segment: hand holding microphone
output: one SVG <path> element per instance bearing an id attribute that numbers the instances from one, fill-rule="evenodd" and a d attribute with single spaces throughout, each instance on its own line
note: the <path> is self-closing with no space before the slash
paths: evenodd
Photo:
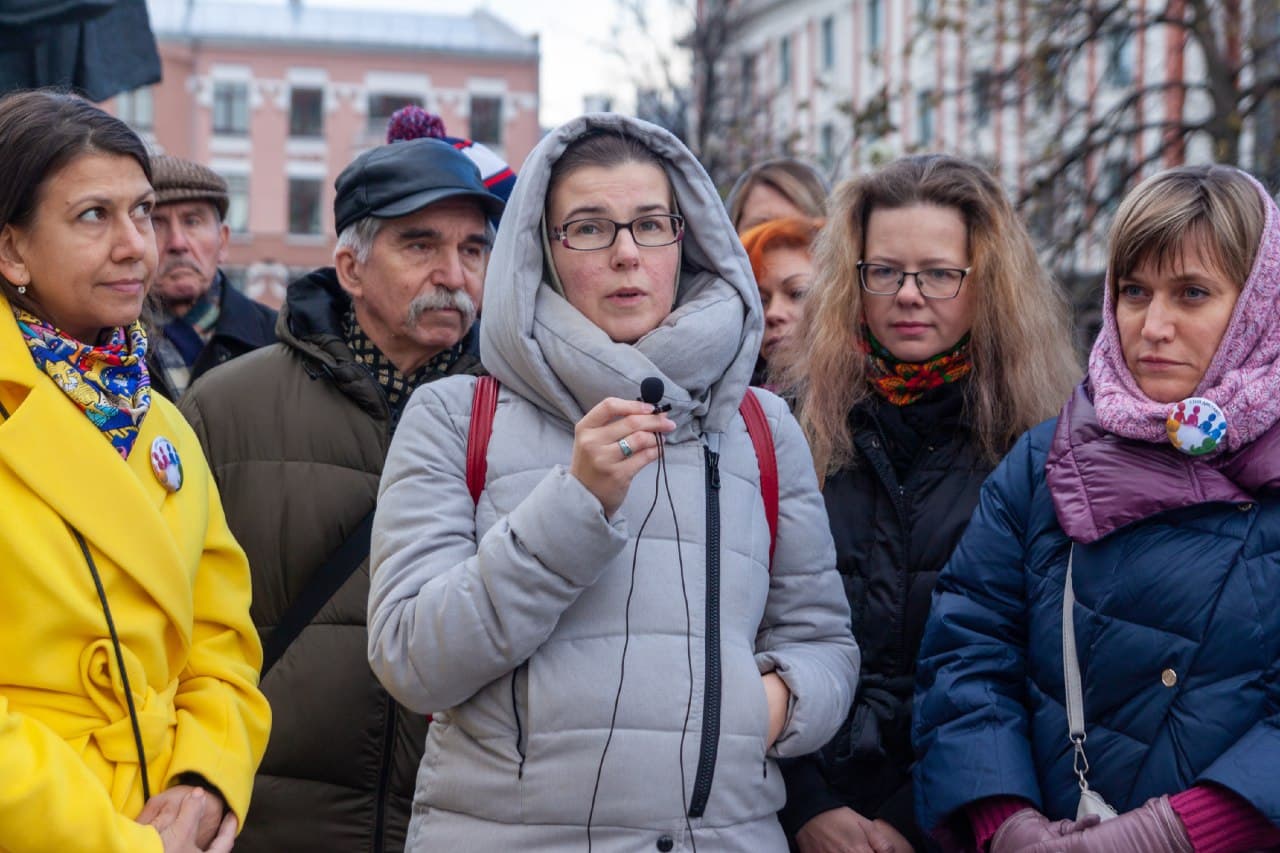
<path id="1" fill-rule="evenodd" d="M 654 414 L 670 411 L 671 405 L 661 403 L 665 391 L 663 381 L 657 377 L 648 377 L 641 381 L 641 393 L 640 400 L 652 406 Z"/>
<path id="2" fill-rule="evenodd" d="M 641 382 L 642 400 L 626 400 L 614 397 L 606 398 L 590 410 L 576 425 L 570 472 L 600 501 L 606 517 L 611 518 L 624 501 L 633 478 L 640 470 L 658 458 L 660 435 L 673 431 L 676 426 L 662 408 L 663 382 L 654 376 Z"/>

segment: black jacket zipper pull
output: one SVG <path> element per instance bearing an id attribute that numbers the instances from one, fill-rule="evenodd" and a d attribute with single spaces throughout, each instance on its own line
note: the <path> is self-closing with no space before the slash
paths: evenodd
<path id="1" fill-rule="evenodd" d="M 712 489 L 719 490 L 721 485 L 720 476 L 718 466 L 719 454 L 707 447 L 706 453 L 708 466 L 709 482 Z"/>

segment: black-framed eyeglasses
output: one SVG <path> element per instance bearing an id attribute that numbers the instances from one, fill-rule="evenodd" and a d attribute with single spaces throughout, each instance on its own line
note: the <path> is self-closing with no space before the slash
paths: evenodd
<path id="1" fill-rule="evenodd" d="M 930 268 L 917 271 L 909 271 L 886 265 L 874 264 L 858 261 L 857 266 L 863 291 L 876 295 L 896 295 L 904 285 L 907 276 L 914 277 L 917 288 L 925 298 L 939 300 L 954 299 L 958 294 L 962 284 L 972 268 Z"/>
<path id="2" fill-rule="evenodd" d="M 603 218 L 585 218 L 570 221 L 555 229 L 554 236 L 566 248 L 578 251 L 591 251 L 605 249 L 613 245 L 620 229 L 628 230 L 637 246 L 649 248 L 666 246 L 680 241 L 683 237 L 684 217 L 673 214 L 648 214 L 626 222 L 618 222 Z"/>

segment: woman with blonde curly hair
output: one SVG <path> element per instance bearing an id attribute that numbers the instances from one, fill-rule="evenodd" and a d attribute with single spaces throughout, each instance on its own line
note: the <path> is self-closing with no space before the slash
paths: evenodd
<path id="1" fill-rule="evenodd" d="M 833 196 L 829 222 L 817 242 L 814 280 L 798 332 L 795 359 L 785 370 L 784 386 L 796 393 L 799 417 L 810 441 L 824 494 L 864 667 L 853 709 L 835 738 L 818 752 L 784 765 L 789 800 L 781 818 L 803 853 L 847 848 L 900 851 L 929 846 L 912 817 L 910 713 L 916 656 L 935 580 L 968 522 L 983 481 L 1020 433 L 1057 412 L 1079 376 L 1065 301 L 1039 262 L 1026 231 L 996 180 L 978 165 L 950 156 L 909 156 L 842 185 Z"/>

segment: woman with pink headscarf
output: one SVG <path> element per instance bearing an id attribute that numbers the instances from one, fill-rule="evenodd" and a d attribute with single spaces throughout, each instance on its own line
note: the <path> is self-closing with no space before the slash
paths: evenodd
<path id="1" fill-rule="evenodd" d="M 914 722 L 916 801 L 919 822 L 954 849 L 1086 853 L 1098 851 L 1205 853 L 1280 849 L 1280 463 L 1280 225 L 1276 204 L 1254 179 L 1231 167 L 1209 166 L 1174 169 L 1144 181 L 1121 204 L 1111 231 L 1102 330 L 1090 357 L 1089 374 L 1057 418 L 1028 432 L 987 482 L 968 529 L 939 580 L 919 659 Z"/>

